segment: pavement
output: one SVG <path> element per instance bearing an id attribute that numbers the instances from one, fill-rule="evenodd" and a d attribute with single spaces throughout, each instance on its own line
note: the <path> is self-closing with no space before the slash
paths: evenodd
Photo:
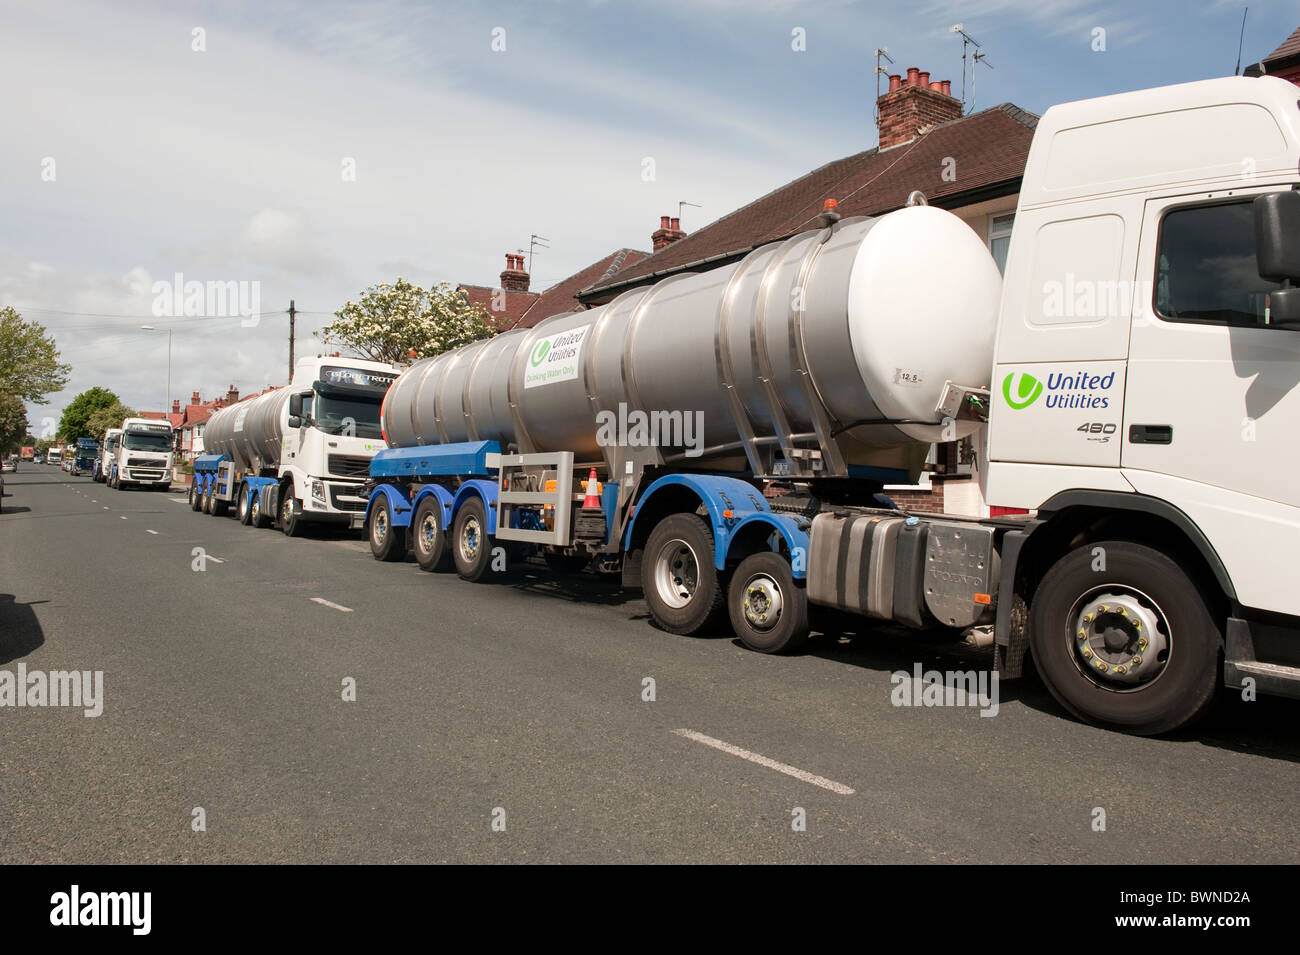
<path id="1" fill-rule="evenodd" d="M 770 657 L 746 651 L 728 634 L 686 639 L 656 630 L 641 599 L 592 574 L 558 580 L 529 563 L 480 585 L 372 559 L 360 533 L 319 529 L 301 540 L 190 511 L 182 492 L 115 491 L 48 466 L 27 466 L 7 478 L 0 524 L 0 672 L 102 671 L 102 714 L 88 717 L 83 708 L 0 706 L 0 863 L 758 862 L 779 863 L 1291 863 L 1300 845 L 1297 703 L 1223 697 L 1205 722 L 1171 739 L 1135 739 L 1075 723 L 1033 679 L 1001 684 L 998 714 L 982 717 L 978 706 L 896 707 L 897 672 L 989 670 L 990 652 L 915 638 L 888 627 L 816 637 L 800 656 Z"/>

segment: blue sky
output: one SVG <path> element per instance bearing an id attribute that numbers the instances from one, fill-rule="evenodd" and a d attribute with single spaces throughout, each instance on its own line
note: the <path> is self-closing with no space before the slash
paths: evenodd
<path id="1" fill-rule="evenodd" d="M 297 299 L 299 354 L 320 350 L 309 333 L 367 285 L 396 278 L 494 285 L 506 251 L 526 247 L 531 232 L 552 240 L 533 265 L 534 288 L 544 288 L 619 247 L 647 248 L 658 218 L 690 200 L 682 225 L 692 231 L 818 165 L 874 145 L 875 48 L 887 46 L 899 72 L 913 65 L 961 86 L 961 43 L 948 28 L 959 21 L 982 44 L 993 69 L 978 69 L 974 108 L 1010 101 L 1037 113 L 1057 102 L 1232 73 L 1242 3 L 915 0 L 911 3 L 660 0 L 656 2 L 380 3 L 4 3 L 0 41 L 3 141 L 0 154 L 0 301 L 47 325 L 75 368 L 68 391 L 29 411 L 35 425 L 91 384 L 110 387 L 132 405 L 156 410 L 166 389 L 166 329 L 173 329 L 172 398 L 283 383 L 287 358 L 285 306 Z M 227 318 L 153 318 L 151 284 L 179 272 L 188 280 L 258 282 L 264 316 L 255 328 Z M 1300 24 L 1300 4 L 1256 1 L 1247 22 L 1242 64 L 1260 59 Z M 355 160 L 356 181 L 342 181 L 344 157 Z M 1105 29 L 1106 51 L 1093 51 L 1094 29 Z M 806 34 L 806 51 L 791 49 L 796 27 Z M 55 160 L 55 181 L 41 179 L 45 159 Z M 654 159 L 654 181 L 642 177 L 646 157 Z M 192 49 L 195 29 L 202 29 L 206 50 Z M 504 30 L 504 51 L 491 48 L 497 30 Z"/>

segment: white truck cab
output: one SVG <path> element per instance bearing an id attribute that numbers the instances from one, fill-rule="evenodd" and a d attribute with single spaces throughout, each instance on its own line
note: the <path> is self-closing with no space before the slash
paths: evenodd
<path id="1" fill-rule="evenodd" d="M 104 438 L 92 477 L 95 482 L 106 483 L 110 476 L 112 465 L 116 458 L 121 442 L 122 428 L 111 428 L 106 430 Z"/>
<path id="2" fill-rule="evenodd" d="M 172 473 L 174 436 L 170 423 L 164 420 L 144 418 L 126 418 L 123 423 L 116 456 L 112 463 L 108 481 L 110 486 L 117 489 L 133 485 L 165 490 L 169 487 Z"/>
<path id="3" fill-rule="evenodd" d="M 1036 518 L 1018 556 L 1018 594 L 1030 602 L 1029 632 L 1039 670 L 1059 700 L 1074 711 L 1128 725 L 1160 724 L 1157 713 L 1196 711 L 1219 653 L 1228 685 L 1300 695 L 1300 593 L 1293 572 L 1300 559 L 1300 442 L 1300 309 L 1300 90 L 1279 78 L 1223 78 L 1054 106 L 1040 119 L 1031 148 L 1009 249 L 992 379 L 985 495 L 990 504 L 1032 509 Z M 1004 592 L 999 609 L 998 647 L 1015 672 L 1025 645 L 1012 620 L 1020 611 Z M 1126 645 L 1132 653 L 1103 653 L 1091 636 L 1104 623 L 1106 647 Z M 1077 556 L 1058 560 L 1065 547 Z"/>

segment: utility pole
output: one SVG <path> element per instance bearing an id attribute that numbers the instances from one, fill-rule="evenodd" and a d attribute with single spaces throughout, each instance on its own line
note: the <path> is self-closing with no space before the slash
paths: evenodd
<path id="1" fill-rule="evenodd" d="M 289 381 L 292 382 L 294 367 L 294 352 L 295 344 L 294 340 L 295 330 L 295 321 L 296 311 L 294 299 L 291 299 L 288 312 L 289 316 Z"/>

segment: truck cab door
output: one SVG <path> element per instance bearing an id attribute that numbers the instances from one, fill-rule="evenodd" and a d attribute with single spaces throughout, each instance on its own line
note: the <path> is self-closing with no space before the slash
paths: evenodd
<path id="1" fill-rule="evenodd" d="M 1256 195 L 1290 188 L 1277 185 L 1209 194 L 1153 197 L 1146 202 L 1138 270 L 1146 307 L 1132 321 L 1121 456 L 1123 474 L 1138 491 L 1168 500 L 1194 520 L 1223 559 L 1243 604 L 1300 614 L 1300 597 L 1292 577 L 1300 552 L 1300 482 L 1296 478 L 1300 457 L 1300 332 L 1268 325 L 1268 295 L 1281 284 L 1260 277 L 1255 252 L 1253 200 Z"/>
<path id="2" fill-rule="evenodd" d="M 282 464 L 296 464 L 298 456 L 303 452 L 303 438 L 306 425 L 311 419 L 313 408 L 313 396 L 311 392 L 300 395 L 302 404 L 300 419 L 301 426 L 297 428 L 288 426 L 288 421 L 292 420 L 292 408 L 286 408 L 287 421 L 282 440 Z"/>
<path id="3" fill-rule="evenodd" d="M 1300 418 L 1300 332 L 1266 325 L 1267 296 L 1280 285 L 1259 276 L 1255 258 L 1252 201 L 1264 189 L 1222 197 L 1168 197 L 1147 201 L 1138 274 L 1146 280 L 1146 310 L 1132 322 L 1121 465 L 1300 508 L 1300 483 L 1294 479 Z"/>

